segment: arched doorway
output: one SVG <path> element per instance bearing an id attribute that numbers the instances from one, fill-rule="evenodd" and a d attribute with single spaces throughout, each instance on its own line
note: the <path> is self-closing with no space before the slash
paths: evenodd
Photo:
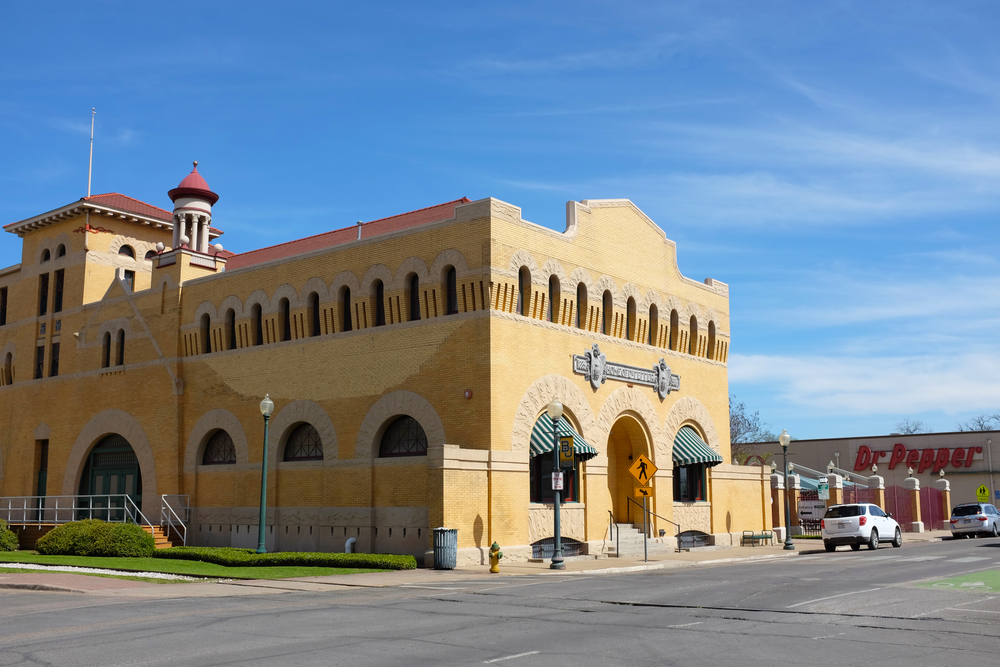
<path id="1" fill-rule="evenodd" d="M 642 522 L 642 511 L 634 505 L 629 509 L 629 499 L 633 497 L 636 482 L 628 470 L 639 453 L 651 458 L 649 439 L 643 427 L 636 417 L 626 414 L 618 417 L 611 430 L 608 440 L 608 482 L 614 516 L 617 523 L 627 523 L 630 517 L 633 522 Z"/>
<path id="2" fill-rule="evenodd" d="M 88 456 L 81 476 L 79 490 L 80 495 L 91 496 L 90 502 L 91 510 L 87 517 L 105 520 L 120 521 L 125 519 L 125 495 L 142 511 L 142 478 L 137 456 L 127 439 L 118 434 L 110 434 L 101 439 L 93 448 Z"/>

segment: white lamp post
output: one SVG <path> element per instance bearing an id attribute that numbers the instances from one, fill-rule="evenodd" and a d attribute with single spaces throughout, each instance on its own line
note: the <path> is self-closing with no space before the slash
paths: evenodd
<path id="1" fill-rule="evenodd" d="M 264 419 L 264 433 L 261 486 L 259 520 L 259 536 L 257 553 L 266 553 L 265 538 L 266 500 L 267 469 L 268 455 L 268 426 L 269 420 L 274 408 L 274 403 L 270 399 L 267 393 L 260 404 L 260 410 Z"/>
<path id="2" fill-rule="evenodd" d="M 554 489 L 554 552 L 549 569 L 565 570 L 562 550 L 560 528 L 560 507 L 561 493 L 558 489 Z M 557 399 L 553 399 L 547 407 L 547 413 L 553 423 L 553 446 L 554 466 L 553 475 L 561 472 L 559 454 L 558 423 L 563 413 L 563 406 Z"/>
<path id="3" fill-rule="evenodd" d="M 785 496 L 785 524 L 786 538 L 784 544 L 784 550 L 793 550 L 795 548 L 790 535 L 790 506 L 788 480 L 788 476 L 789 468 L 787 460 L 787 451 L 791 438 L 784 428 L 778 439 L 783 449 L 784 474 Z"/>

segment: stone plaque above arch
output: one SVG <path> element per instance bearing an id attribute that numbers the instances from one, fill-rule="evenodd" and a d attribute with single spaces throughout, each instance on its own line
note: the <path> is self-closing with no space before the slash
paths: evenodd
<path id="1" fill-rule="evenodd" d="M 208 435 L 217 430 L 225 430 L 231 437 L 234 445 L 237 465 L 248 463 L 248 445 L 245 433 L 241 423 L 237 417 L 227 410 L 223 409 L 214 409 L 205 413 L 196 424 L 189 435 L 185 451 L 184 472 L 194 472 L 200 461 L 202 446 Z"/>
<path id="2" fill-rule="evenodd" d="M 682 426 L 689 423 L 693 424 L 705 435 L 707 444 L 717 452 L 721 453 L 721 445 L 716 428 L 707 407 L 695 398 L 689 396 L 679 399 L 673 406 L 665 421 L 664 430 L 670 441 L 670 447 L 668 451 L 672 454 L 672 445 L 673 439 Z"/>
<path id="3" fill-rule="evenodd" d="M 607 455 L 607 441 L 614 424 L 620 416 L 626 414 L 636 419 L 645 429 L 651 441 L 652 460 L 660 467 L 664 467 L 664 461 L 669 462 L 671 458 L 672 448 L 665 438 L 656 409 L 646 393 L 636 388 L 625 386 L 617 389 L 609 395 L 602 406 L 597 418 L 597 428 L 602 434 L 602 441 L 599 445 L 593 442 L 602 455 Z"/>
<path id="4" fill-rule="evenodd" d="M 93 446 L 106 435 L 117 434 L 125 438 L 129 443 L 137 457 L 142 478 L 143 492 L 142 496 L 143 510 L 151 521 L 157 518 L 160 505 L 157 488 L 157 477 L 152 449 L 143 428 L 133 416 L 123 410 L 109 409 L 96 414 L 82 429 L 71 450 L 66 464 L 62 489 L 62 495 L 77 495 L 85 460 Z"/>
<path id="5" fill-rule="evenodd" d="M 450 265 L 456 269 L 456 278 L 466 277 L 469 273 L 466 260 L 463 254 L 456 249 L 446 249 L 438 254 L 429 270 L 429 279 L 431 282 L 444 281 L 444 268 Z"/>
<path id="6" fill-rule="evenodd" d="M 268 442 L 269 454 L 269 462 L 274 463 L 280 459 L 282 446 L 293 426 L 302 423 L 309 423 L 318 431 L 323 447 L 323 462 L 329 462 L 336 461 L 338 457 L 338 444 L 336 432 L 333 424 L 325 410 L 315 402 L 305 399 L 300 399 L 290 403 L 280 410 L 270 421 Z"/>
<path id="7" fill-rule="evenodd" d="M 538 416 L 555 397 L 559 399 L 576 420 L 582 436 L 602 453 L 602 445 L 606 450 L 606 440 L 602 443 L 591 442 L 590 438 L 597 432 L 597 426 L 586 395 L 573 380 L 557 374 L 550 374 L 537 379 L 524 393 L 515 413 L 511 443 L 511 452 L 530 452 L 530 437 Z"/>
<path id="8" fill-rule="evenodd" d="M 509 268 L 511 277 L 516 278 L 519 274 L 521 267 L 527 267 L 531 275 L 532 283 L 536 285 L 545 285 L 540 279 L 539 268 L 536 261 L 529 251 L 521 249 L 514 252 L 511 258 Z"/>
<path id="9" fill-rule="evenodd" d="M 426 435 L 428 447 L 442 446 L 446 443 L 445 432 L 439 416 L 434 408 L 425 398 L 413 392 L 402 390 L 393 392 L 382 397 L 370 408 L 362 423 L 357 437 L 354 458 L 363 460 L 377 457 L 378 447 L 376 440 L 389 420 L 397 416 L 407 415 L 419 422 Z"/>
<path id="10" fill-rule="evenodd" d="M 405 259 L 397 268 L 395 276 L 395 281 L 393 289 L 400 290 L 408 288 L 407 278 L 413 273 L 417 276 L 421 284 L 427 284 L 429 281 L 429 271 L 424 261 L 420 257 L 412 256 Z"/>

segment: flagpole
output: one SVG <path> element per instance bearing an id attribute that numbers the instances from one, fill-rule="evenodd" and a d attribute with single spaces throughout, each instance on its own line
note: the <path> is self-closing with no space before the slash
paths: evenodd
<path id="1" fill-rule="evenodd" d="M 88 170 L 88 179 L 87 200 L 91 195 L 92 169 L 93 153 L 94 127 L 94 122 L 96 114 L 96 108 L 92 108 L 92 118 L 90 140 L 90 150 Z M 86 220 L 84 228 L 84 251 L 89 250 L 89 237 L 90 227 L 89 223 L 90 213 L 90 208 L 86 209 Z"/>

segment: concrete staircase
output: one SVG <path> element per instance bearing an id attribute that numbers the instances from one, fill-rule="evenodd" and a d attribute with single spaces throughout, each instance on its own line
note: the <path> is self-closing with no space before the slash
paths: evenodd
<path id="1" fill-rule="evenodd" d="M 168 532 L 168 528 L 163 526 L 152 526 L 152 530 L 149 525 L 142 525 L 142 527 L 147 533 L 151 533 L 155 540 L 157 549 L 168 548 L 182 545 L 183 541 L 180 536 L 176 535 L 173 531 Z"/>
<path id="2" fill-rule="evenodd" d="M 606 536 L 605 554 L 612 558 L 617 557 L 642 558 L 644 553 L 642 528 L 637 528 L 630 524 L 615 524 L 614 532 L 610 537 Z M 657 539 L 650 537 L 647 546 L 649 556 L 673 553 L 675 551 Z"/>

